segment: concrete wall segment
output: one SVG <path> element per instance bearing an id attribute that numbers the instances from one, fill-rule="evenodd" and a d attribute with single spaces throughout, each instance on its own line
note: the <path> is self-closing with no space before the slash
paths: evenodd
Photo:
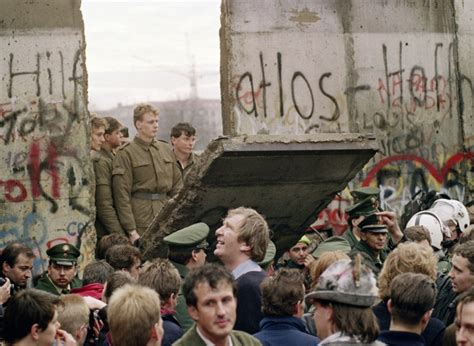
<path id="1" fill-rule="evenodd" d="M 93 259 L 95 244 L 95 232 L 92 226 L 94 214 L 93 200 L 90 188 L 93 183 L 89 150 L 90 129 L 87 108 L 87 78 L 85 66 L 85 46 L 80 1 L 8 1 L 2 0 L 0 19 L 0 157 L 2 164 L 0 169 L 0 248 L 13 241 L 21 241 L 33 248 L 37 256 L 33 268 L 36 274 L 44 270 L 47 264 L 46 250 L 59 242 L 67 242 L 77 245 L 82 250 L 81 265 Z"/>
<path id="2" fill-rule="evenodd" d="M 381 198 L 385 207 L 401 214 L 405 203 L 419 190 L 433 189 L 447 193 L 453 198 L 468 202 L 473 197 L 472 160 L 474 94 L 472 80 L 474 73 L 471 61 L 473 42 L 472 30 L 473 4 L 462 0 L 442 1 L 431 0 L 301 1 L 235 1 L 223 1 L 223 47 L 228 50 L 221 53 L 223 97 L 224 133 L 229 135 L 250 134 L 286 134 L 358 132 L 375 134 L 381 152 L 350 185 L 373 185 L 381 188 Z"/>

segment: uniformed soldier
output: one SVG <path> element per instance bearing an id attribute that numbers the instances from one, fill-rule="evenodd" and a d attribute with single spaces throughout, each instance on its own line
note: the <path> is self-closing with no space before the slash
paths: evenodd
<path id="1" fill-rule="evenodd" d="M 196 142 L 196 130 L 191 124 L 187 123 L 179 123 L 172 128 L 170 136 L 171 142 L 176 159 L 176 162 L 182 174 L 183 181 L 187 175 L 192 167 L 198 162 L 199 156 L 193 152 L 194 147 Z"/>
<path id="2" fill-rule="evenodd" d="M 48 271 L 41 276 L 38 281 L 35 288 L 41 290 L 54 294 L 54 295 L 69 294 L 71 289 L 82 287 L 82 282 L 77 276 L 77 261 L 80 254 L 79 250 L 74 245 L 66 243 L 62 243 L 54 246 L 46 252 L 49 257 Z"/>
<path id="3" fill-rule="evenodd" d="M 350 192 L 354 200 L 354 204 L 345 210 L 349 217 L 348 221 L 349 229 L 341 236 L 348 241 L 352 249 L 356 246 L 361 237 L 359 224 L 363 221 L 365 217 L 378 211 L 380 211 L 379 206 L 379 194 L 380 192 L 378 188 L 370 187 L 361 187 Z"/>
<path id="4" fill-rule="evenodd" d="M 122 127 L 121 123 L 113 117 L 106 117 L 105 120 L 107 124 L 104 135 L 105 140 L 100 149 L 93 158 L 94 169 L 95 173 L 96 183 L 95 203 L 96 207 L 96 219 L 95 226 L 97 234 L 97 242 L 104 236 L 112 233 L 125 234 L 125 233 L 119 221 L 113 200 L 112 191 L 112 175 L 113 161 L 116 149 L 120 148 L 122 135 L 120 131 Z"/>
<path id="5" fill-rule="evenodd" d="M 206 251 L 208 248 L 207 238 L 209 233 L 209 228 L 207 224 L 203 223 L 197 223 L 174 232 L 163 239 L 164 243 L 168 245 L 169 249 L 169 253 L 168 258 L 178 270 L 183 282 L 189 270 L 204 265 L 207 257 Z M 192 326 L 194 322 L 188 313 L 185 299 L 180 289 L 176 310 L 176 316 L 184 331 L 188 330 Z"/>
<path id="6" fill-rule="evenodd" d="M 268 245 L 267 248 L 264 259 L 258 263 L 263 270 L 266 271 L 268 276 L 273 276 L 273 275 L 275 271 L 274 264 L 274 260 L 276 253 L 276 247 L 274 242 L 270 240 Z"/>
<path id="7" fill-rule="evenodd" d="M 387 244 L 388 232 L 387 226 L 382 224 L 368 224 L 361 227 L 361 238 L 353 250 L 354 253 L 362 253 L 367 256 L 364 256 L 365 262 L 372 270 L 377 277 L 388 254 L 386 247 Z"/>
<path id="8" fill-rule="evenodd" d="M 175 157 L 169 145 L 155 139 L 158 129 L 158 112 L 152 105 L 141 104 L 134 108 L 134 124 L 137 130 L 137 135 L 131 143 L 123 145 L 118 151 L 113 166 L 113 195 L 115 205 L 121 225 L 129 235 L 130 240 L 134 243 L 147 228 L 162 208 L 168 199 L 175 195 L 182 186 L 182 178 L 179 169 L 175 163 Z"/>
<path id="9" fill-rule="evenodd" d="M 333 251 L 340 251 L 346 254 L 349 254 L 351 250 L 351 246 L 345 238 L 338 236 L 332 236 L 319 244 L 317 248 L 313 251 L 312 256 L 317 260 L 323 253 Z"/>

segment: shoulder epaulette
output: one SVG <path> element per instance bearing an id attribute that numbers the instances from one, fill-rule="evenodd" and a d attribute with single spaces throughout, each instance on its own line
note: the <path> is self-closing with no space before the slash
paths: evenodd
<path id="1" fill-rule="evenodd" d="M 131 142 L 127 142 L 125 143 L 118 148 L 117 151 L 123 150 L 125 148 L 129 145 L 131 144 Z"/>

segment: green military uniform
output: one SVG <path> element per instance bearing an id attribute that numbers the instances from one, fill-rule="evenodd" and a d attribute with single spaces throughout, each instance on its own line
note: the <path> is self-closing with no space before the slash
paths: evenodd
<path id="1" fill-rule="evenodd" d="M 93 156 L 93 160 L 96 183 L 95 197 L 96 213 L 96 219 L 95 226 L 98 240 L 107 234 L 116 233 L 123 234 L 125 233 L 119 221 L 117 213 L 114 205 L 112 191 L 112 175 L 114 152 L 103 148 Z"/>
<path id="2" fill-rule="evenodd" d="M 233 346 L 255 346 L 262 345 L 260 341 L 251 335 L 241 331 L 232 330 L 229 336 Z M 197 346 L 205 346 L 207 345 L 203 339 L 199 335 L 196 330 L 196 327 L 189 330 L 178 340 L 171 345 L 176 346 L 190 346 L 188 345 Z"/>
<path id="3" fill-rule="evenodd" d="M 380 192 L 378 188 L 370 187 L 360 187 L 362 188 L 355 189 L 350 192 L 354 200 L 354 204 L 346 209 L 346 213 L 348 214 L 350 218 L 356 218 L 362 216 L 368 216 L 374 213 L 379 211 L 379 194 Z M 342 236 L 350 245 L 353 250 L 359 241 L 355 235 L 352 230 L 352 225 L 349 225 L 349 228 Z"/>
<path id="4" fill-rule="evenodd" d="M 189 172 L 194 166 L 200 162 L 200 156 L 194 153 L 191 153 L 191 154 L 186 167 L 184 167 L 182 166 L 180 161 L 175 157 L 176 162 L 179 169 L 182 175 L 183 181 L 184 181 Z"/>
<path id="5" fill-rule="evenodd" d="M 35 287 L 36 289 L 48 292 L 55 295 L 69 294 L 71 289 L 82 287 L 82 281 L 77 277 L 74 278 L 66 289 L 62 289 L 58 287 L 53 283 L 48 275 L 48 272 L 44 272 L 40 277 Z"/>
<path id="6" fill-rule="evenodd" d="M 343 237 L 337 236 L 333 236 L 320 243 L 317 247 L 312 254 L 316 259 L 320 257 L 324 252 L 339 251 L 348 254 L 352 248 L 348 241 Z"/>
<path id="7" fill-rule="evenodd" d="M 364 262 L 371 268 L 375 276 L 377 277 L 382 268 L 384 262 L 388 254 L 387 247 L 386 247 L 377 254 L 364 240 L 360 240 L 353 250 L 353 253 L 361 253 L 365 254 L 364 258 Z M 385 225 L 367 225 L 362 228 L 362 232 L 381 233 L 389 233 Z"/>
<path id="8" fill-rule="evenodd" d="M 80 255 L 79 250 L 72 244 L 63 243 L 54 246 L 46 252 L 49 257 L 50 264 L 54 262 L 60 265 L 67 266 L 74 266 L 77 264 L 77 260 Z M 35 287 L 37 289 L 45 291 L 55 295 L 69 294 L 70 290 L 76 288 L 82 287 L 82 281 L 76 276 L 69 284 L 67 288 L 61 288 L 55 285 L 52 281 L 47 272 L 44 272 L 39 279 Z"/>
<path id="9" fill-rule="evenodd" d="M 276 254 L 276 247 L 274 243 L 270 240 L 268 245 L 266 251 L 264 258 L 261 262 L 258 263 L 263 270 L 267 271 L 269 267 L 272 263 Z"/>
<path id="10" fill-rule="evenodd" d="M 188 253 L 191 254 L 193 250 L 203 249 L 207 249 L 208 245 L 207 240 L 206 240 L 209 233 L 209 227 L 204 223 L 197 223 L 170 234 L 163 239 L 164 243 L 170 248 L 170 252 Z M 185 299 L 182 293 L 182 285 L 178 294 L 176 310 L 176 317 L 184 332 L 185 331 L 192 327 L 195 321 L 189 316 Z M 177 269 L 183 282 L 189 270 L 186 264 L 178 263 L 169 258 L 171 262 Z"/>
<path id="11" fill-rule="evenodd" d="M 136 136 L 131 143 L 126 144 L 119 149 L 113 164 L 113 192 L 114 202 L 121 225 L 128 232 L 135 230 L 140 234 L 144 232 L 169 198 L 175 195 L 182 186 L 182 178 L 179 169 L 175 163 L 175 158 L 169 145 L 155 139 L 149 144 Z"/>

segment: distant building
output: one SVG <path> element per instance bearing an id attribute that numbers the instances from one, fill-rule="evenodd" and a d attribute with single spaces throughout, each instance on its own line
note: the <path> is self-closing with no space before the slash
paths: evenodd
<path id="1" fill-rule="evenodd" d="M 158 138 L 169 141 L 169 134 L 172 127 L 179 122 L 190 122 L 197 130 L 197 142 L 195 148 L 198 151 L 204 150 L 208 143 L 222 134 L 222 127 L 221 104 L 220 100 L 212 99 L 188 99 L 186 100 L 156 102 L 149 102 L 160 110 L 160 121 Z M 130 136 L 134 136 L 136 132 L 132 120 L 133 110 L 136 105 L 131 105 L 123 106 L 120 104 L 115 108 L 96 112 L 97 114 L 105 116 L 105 115 L 115 117 L 122 122 L 125 126 L 129 127 Z"/>

